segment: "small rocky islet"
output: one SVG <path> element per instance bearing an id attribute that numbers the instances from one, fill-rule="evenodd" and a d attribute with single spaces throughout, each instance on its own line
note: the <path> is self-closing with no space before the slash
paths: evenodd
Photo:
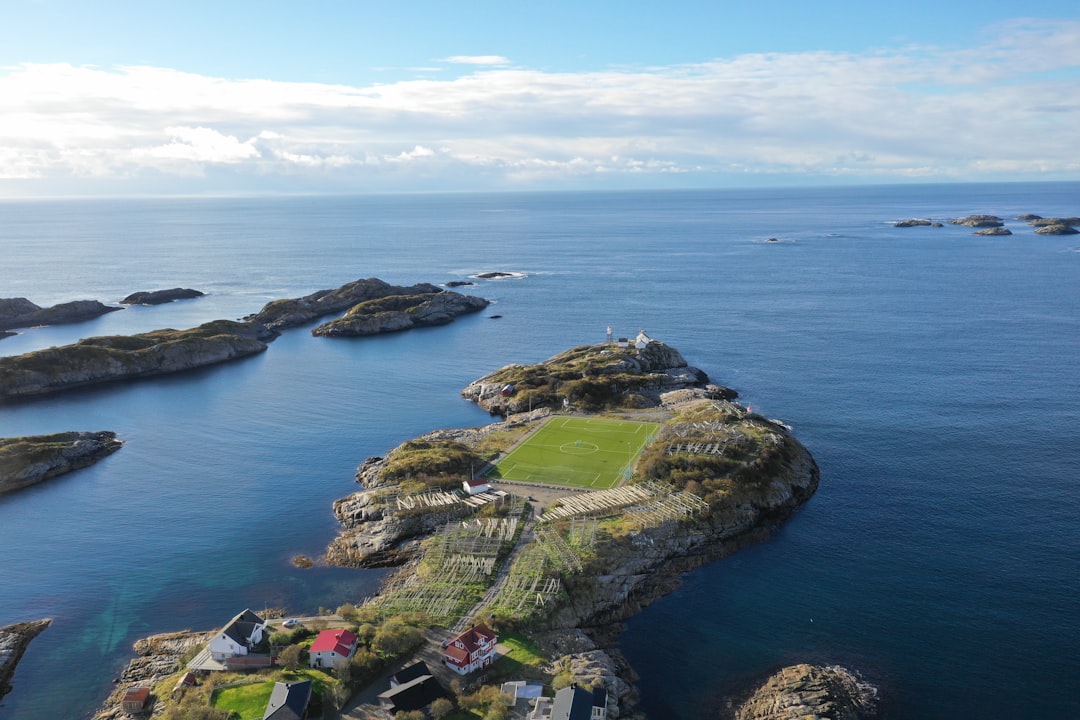
<path id="1" fill-rule="evenodd" d="M 1004 226 L 1006 221 L 998 216 L 986 214 L 977 214 L 949 219 L 944 222 L 927 218 L 911 218 L 890 223 L 896 228 L 924 227 L 942 227 L 946 224 L 964 226 L 976 229 L 973 235 L 986 236 L 1002 236 L 1013 235 L 1012 231 Z M 1034 233 L 1041 235 L 1068 235 L 1080 233 L 1077 227 L 1080 223 L 1080 217 L 1057 217 L 1045 218 L 1037 214 L 1025 213 L 1014 218 L 1035 228 Z"/>
<path id="2" fill-rule="evenodd" d="M 31 641 L 51 624 L 52 620 L 47 618 L 42 620 L 18 623 L 0 627 L 0 700 L 12 689 L 11 680 L 17 666 Z"/>

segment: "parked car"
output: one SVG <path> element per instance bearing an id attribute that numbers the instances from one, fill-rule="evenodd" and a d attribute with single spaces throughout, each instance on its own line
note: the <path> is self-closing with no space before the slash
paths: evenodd
<path id="1" fill-rule="evenodd" d="M 288 618 L 283 623 L 283 627 L 288 628 L 293 628 L 298 624 L 298 620 L 295 618 Z"/>

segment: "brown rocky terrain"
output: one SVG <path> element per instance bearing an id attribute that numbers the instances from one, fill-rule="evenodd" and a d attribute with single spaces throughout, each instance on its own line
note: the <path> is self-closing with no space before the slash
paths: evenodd
<path id="1" fill-rule="evenodd" d="M 123 444 L 112 431 L 86 432 L 73 432 L 46 435 L 0 438 L 0 495 L 91 465 L 119 449 Z"/>
<path id="2" fill-rule="evenodd" d="M 783 668 L 771 676 L 744 702 L 736 710 L 733 720 L 862 720 L 873 715 L 877 691 L 854 672 L 844 667 L 801 664 Z"/>

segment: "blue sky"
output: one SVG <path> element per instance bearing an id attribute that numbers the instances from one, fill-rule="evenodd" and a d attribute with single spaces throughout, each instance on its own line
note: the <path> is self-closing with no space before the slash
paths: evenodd
<path id="1" fill-rule="evenodd" d="M 500 2 L 216 2 L 163 3 L 56 0 L 3 0 L 0 28 L 0 195 L 222 194 L 787 185 L 938 181 L 1075 179 L 1080 168 L 1080 6 L 1073 0 L 878 3 L 850 2 Z"/>

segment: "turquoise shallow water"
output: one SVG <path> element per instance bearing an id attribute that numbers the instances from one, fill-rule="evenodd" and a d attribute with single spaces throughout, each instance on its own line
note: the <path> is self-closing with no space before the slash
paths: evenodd
<path id="1" fill-rule="evenodd" d="M 850 663 L 883 685 L 884 718 L 1079 717 L 1076 593 L 1080 588 L 1080 515 L 1076 508 L 1080 327 L 1080 240 L 1034 236 L 1019 222 L 1012 237 L 978 239 L 960 227 L 895 229 L 886 222 L 912 216 L 950 217 L 975 212 L 1078 215 L 1080 183 L 754 191 L 0 203 L 0 297 L 25 296 L 43 305 L 84 297 L 114 301 L 135 290 L 186 286 L 210 293 L 200 300 L 116 312 L 84 325 L 35 329 L 0 342 L 0 354 L 14 354 L 91 335 L 176 327 L 253 312 L 271 298 L 296 296 L 370 275 L 399 283 L 443 282 L 490 270 L 520 271 L 524 279 L 480 282 L 467 290 L 493 299 L 492 309 L 445 327 L 353 342 L 313 338 L 303 328 L 286 333 L 259 357 L 197 372 L 0 407 L 0 436 L 79 429 L 116 429 L 127 445 L 94 467 L 0 499 L 0 625 L 50 615 L 57 620 L 31 647 L 0 710 L 4 718 L 85 717 L 105 695 L 134 638 L 157 631 L 218 625 L 243 607 L 285 604 L 299 612 L 356 600 L 377 588 L 379 572 L 291 568 L 293 553 L 318 554 L 335 532 L 330 503 L 351 491 L 356 464 L 428 429 L 483 424 L 488 417 L 457 396 L 467 382 L 505 363 L 538 361 L 573 345 L 601 340 L 607 324 L 623 335 L 644 327 L 764 413 L 788 421 L 822 466 L 822 489 L 771 540 L 689 575 L 683 587 L 631 621 L 620 645 L 640 672 L 643 704 L 652 718 L 714 718 L 724 696 L 780 664 L 804 659 Z"/>

